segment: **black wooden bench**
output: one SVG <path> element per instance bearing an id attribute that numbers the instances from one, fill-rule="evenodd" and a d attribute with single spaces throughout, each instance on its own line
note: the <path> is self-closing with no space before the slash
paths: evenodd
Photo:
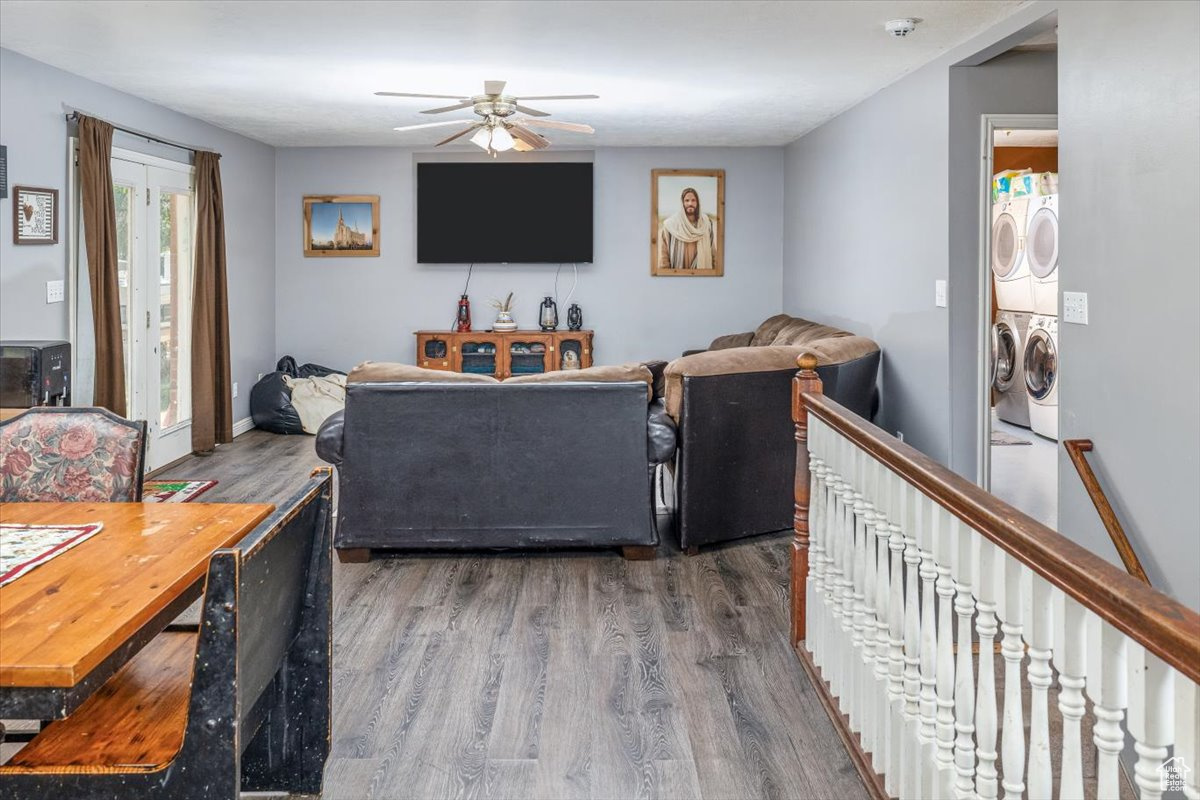
<path id="1" fill-rule="evenodd" d="M 210 559 L 198 632 L 168 630 L 156 637 L 68 718 L 50 724 L 0 769 L 0 796 L 8 800 L 154 798 L 219 800 L 238 797 L 240 790 L 319 794 L 330 744 L 332 480 L 330 468 L 316 469 L 304 487 L 234 547 L 216 551 Z"/>

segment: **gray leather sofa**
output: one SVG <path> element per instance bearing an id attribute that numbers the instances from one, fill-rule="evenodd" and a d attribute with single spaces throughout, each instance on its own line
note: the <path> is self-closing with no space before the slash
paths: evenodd
<path id="1" fill-rule="evenodd" d="M 674 457 L 676 429 L 661 402 L 650 397 L 651 372 L 632 366 L 634 380 L 587 381 L 589 371 L 543 378 L 562 382 L 497 381 L 405 367 L 398 372 L 410 380 L 359 380 L 388 373 L 351 373 L 345 410 L 326 420 L 316 439 L 317 455 L 338 467 L 338 522 L 334 542 L 342 561 L 367 560 L 374 549 L 621 547 L 628 558 L 651 557 L 658 542 L 653 491 L 654 467 Z"/>

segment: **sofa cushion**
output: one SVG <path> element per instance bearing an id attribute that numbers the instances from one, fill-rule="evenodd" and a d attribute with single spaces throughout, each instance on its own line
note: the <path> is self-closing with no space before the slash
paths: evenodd
<path id="1" fill-rule="evenodd" d="M 649 368 L 641 364 L 625 364 L 596 366 L 577 370 L 564 370 L 508 377 L 502 384 L 585 382 L 644 382 L 647 387 L 647 401 L 653 400 L 653 376 Z"/>
<path id="2" fill-rule="evenodd" d="M 769 318 L 759 325 L 752 336 L 748 346 L 766 346 L 772 344 L 779 331 L 790 322 L 797 319 L 787 314 L 778 314 Z"/>
<path id="3" fill-rule="evenodd" d="M 828 339 L 840 337 L 848 337 L 853 334 L 834 327 L 797 318 L 791 318 L 776 334 L 773 340 L 766 344 L 773 346 L 799 346 Z"/>
<path id="4" fill-rule="evenodd" d="M 677 422 L 681 413 L 683 378 L 781 370 L 798 370 L 797 359 L 802 353 L 813 353 L 817 358 L 818 366 L 847 362 L 878 351 L 879 347 L 874 341 L 865 337 L 846 334 L 811 342 L 801 346 L 773 346 L 732 348 L 689 355 L 672 361 L 665 370 L 666 386 L 666 410 Z"/>
<path id="5" fill-rule="evenodd" d="M 347 383 L 388 382 L 423 382 L 492 384 L 500 382 L 494 377 L 489 375 L 433 370 L 399 363 L 366 361 L 353 368 L 347 379 Z"/>
<path id="6" fill-rule="evenodd" d="M 717 337 L 710 344 L 708 350 L 717 350 L 735 347 L 743 347 L 750 346 L 755 332 L 743 332 L 745 333 L 729 334 Z"/>

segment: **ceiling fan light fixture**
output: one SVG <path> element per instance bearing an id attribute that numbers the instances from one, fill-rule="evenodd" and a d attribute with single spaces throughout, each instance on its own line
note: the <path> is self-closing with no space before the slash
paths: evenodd
<path id="1" fill-rule="evenodd" d="M 492 130 L 491 139 L 491 149 L 500 152 L 504 152 L 514 147 L 514 140 L 512 136 L 503 125 L 498 125 Z"/>
<path id="2" fill-rule="evenodd" d="M 470 141 L 481 148 L 486 150 L 490 149 L 491 131 L 487 126 L 481 128 L 471 137 Z"/>

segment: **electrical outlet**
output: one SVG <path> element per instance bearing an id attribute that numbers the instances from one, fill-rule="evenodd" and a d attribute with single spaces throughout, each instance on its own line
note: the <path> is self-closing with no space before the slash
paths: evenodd
<path id="1" fill-rule="evenodd" d="M 257 374 L 257 380 L 261 381 L 264 375 L 264 373 L 260 373 L 262 372 L 258 373 Z"/>
<path id="2" fill-rule="evenodd" d="M 65 291 L 64 286 L 65 282 L 61 280 L 46 281 L 46 301 L 48 304 L 62 302 L 64 301 Z"/>
<path id="3" fill-rule="evenodd" d="M 232 397 L 237 398 L 239 393 L 238 386 L 238 382 L 233 382 L 232 387 Z"/>
<path id="4" fill-rule="evenodd" d="M 902 431 L 897 430 L 896 434 L 896 438 L 903 443 L 904 439 L 904 435 Z"/>
<path id="5" fill-rule="evenodd" d="M 1083 292 L 1063 292 L 1063 322 L 1084 325 L 1088 325 L 1088 301 L 1087 294 Z"/>
<path id="6" fill-rule="evenodd" d="M 935 280 L 935 306 L 940 307 L 947 307 L 947 280 Z"/>

